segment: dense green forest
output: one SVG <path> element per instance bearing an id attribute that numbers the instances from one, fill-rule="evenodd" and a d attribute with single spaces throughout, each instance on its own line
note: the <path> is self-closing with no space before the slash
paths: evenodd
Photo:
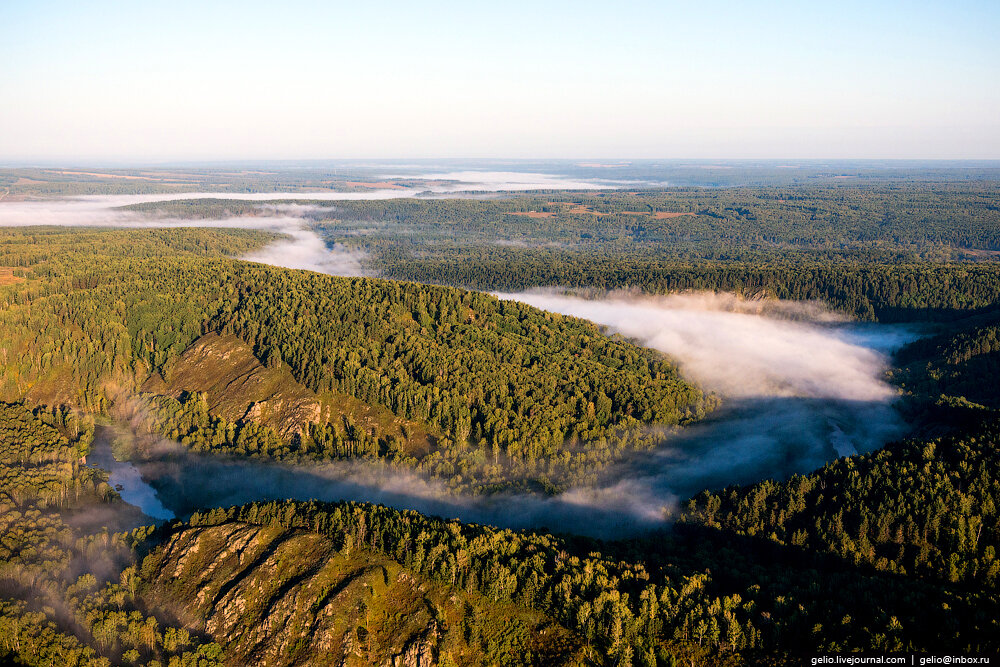
<path id="1" fill-rule="evenodd" d="M 417 461 L 407 449 L 405 432 L 363 432 L 337 420 L 316 424 L 298 438 L 281 440 L 255 426 L 225 423 L 197 410 L 198 402 L 155 399 L 155 417 L 144 422 L 195 447 L 278 458 L 337 458 L 354 455 L 384 457 L 417 466 L 461 489 L 496 488 L 529 482 L 547 489 L 593 480 L 597 471 L 632 450 L 652 447 L 657 439 L 647 426 L 667 427 L 699 419 L 712 402 L 680 378 L 674 366 L 659 354 L 602 334 L 595 325 L 477 293 L 410 283 L 340 278 L 243 263 L 213 256 L 220 250 L 236 252 L 264 240 L 244 232 L 174 231 L 80 233 L 49 231 L 7 232 L 0 248 L 0 262 L 18 268 L 24 279 L 4 287 L 2 326 L 6 342 L 2 391 L 9 400 L 24 398 L 108 413 L 117 397 L 139 394 L 139 386 L 153 372 L 169 373 L 169 362 L 208 330 L 234 334 L 247 342 L 264 365 L 286 364 L 297 382 L 317 393 L 350 397 L 420 423 L 436 434 L 433 451 Z"/>
<path id="2" fill-rule="evenodd" d="M 366 250 L 372 255 L 371 265 L 388 277 L 511 292 L 538 286 L 559 286 L 600 290 L 630 288 L 656 293 L 703 289 L 794 299 L 819 299 L 863 319 L 903 322 L 919 312 L 925 317 L 946 317 L 951 310 L 988 307 L 997 300 L 997 264 L 983 261 L 1000 249 L 1000 218 L 995 181 L 974 184 L 837 186 L 789 189 L 763 188 L 703 189 L 548 196 L 497 200 L 399 200 L 337 203 L 329 213 L 317 214 L 317 225 L 329 239 Z"/>
<path id="3" fill-rule="evenodd" d="M 991 418 L 982 426 L 964 433 L 931 440 L 893 443 L 873 455 L 840 459 L 809 475 L 797 476 L 783 482 L 765 481 L 747 488 L 734 487 L 717 492 L 705 491 L 684 506 L 683 521 L 709 526 L 740 535 L 755 536 L 777 542 L 834 554 L 847 561 L 897 573 L 964 583 L 995 590 L 1000 570 L 997 550 L 1000 545 L 998 458 L 998 422 Z"/>
<path id="4" fill-rule="evenodd" d="M 450 239 L 452 245 L 558 244 L 572 250 L 603 250 L 605 256 L 653 257 L 665 259 L 696 259 L 751 260 L 795 252 L 820 259 L 895 258 L 910 256 L 932 259 L 960 250 L 1000 250 L 1000 212 L 995 202 L 1000 191 L 993 180 L 970 183 L 923 185 L 853 185 L 788 188 L 678 188 L 654 191 L 616 191 L 582 195 L 578 193 L 482 199 L 397 199 L 366 201 L 312 202 L 331 209 L 331 229 L 357 230 L 363 222 L 385 236 L 409 234 L 409 244 L 416 252 Z"/>
<path id="5" fill-rule="evenodd" d="M 613 465 L 659 445 L 663 432 L 703 419 L 719 402 L 684 380 L 670 360 L 582 321 L 453 287 L 368 278 L 339 278 L 234 260 L 278 238 L 272 233 L 227 229 L 70 230 L 40 227 L 0 231 L 0 657 L 16 664 L 128 665 L 303 664 L 334 655 L 338 664 L 557 665 L 793 664 L 797 651 L 995 652 L 999 651 L 1000 427 L 994 379 L 1000 368 L 1000 269 L 996 183 L 973 179 L 922 183 L 854 178 L 851 182 L 594 194 L 544 193 L 489 199 L 317 203 L 304 221 L 333 241 L 364 251 L 385 276 L 500 290 L 546 285 L 659 292 L 705 289 L 796 299 L 820 299 L 863 320 L 933 322 L 929 335 L 899 350 L 889 377 L 902 391 L 911 436 L 870 453 L 838 459 L 809 474 L 702 492 L 675 505 L 669 529 L 615 541 L 466 524 L 371 504 L 275 501 L 212 509 L 156 526 L 120 499 L 103 472 L 83 464 L 101 428 L 130 433 L 115 445 L 138 457 L 162 436 L 198 452 L 295 462 L 359 459 L 406 467 L 464 493 L 556 492 L 599 482 Z M 203 200 L 133 206 L 143 214 L 209 218 L 259 214 L 265 209 L 245 202 Z"/>
<path id="6" fill-rule="evenodd" d="M 815 185 L 807 187 L 677 188 L 665 191 L 622 191 L 583 195 L 560 193 L 484 199 L 401 199 L 366 201 L 312 202 L 306 221 L 329 241 L 367 252 L 370 270 L 388 278 L 511 292 L 545 285 L 606 291 L 627 288 L 653 293 L 711 290 L 788 299 L 818 299 L 863 320 L 949 319 L 955 311 L 988 308 L 1000 298 L 997 257 L 1000 247 L 1000 212 L 995 202 L 1000 195 L 995 180 L 964 183 Z M 136 204 L 125 208 L 136 212 L 195 218 L 214 218 L 265 213 L 261 205 L 220 200 Z"/>
<path id="7" fill-rule="evenodd" d="M 982 408 L 993 410 L 1000 409 L 1000 397 L 993 382 L 1000 372 L 1000 312 L 991 310 L 984 313 L 954 319 L 940 332 L 909 344 L 896 355 L 897 368 L 892 374 L 894 381 L 906 389 L 909 394 L 947 406 L 957 407 L 974 415 Z M 940 419 L 941 414 L 935 414 L 934 418 Z"/>

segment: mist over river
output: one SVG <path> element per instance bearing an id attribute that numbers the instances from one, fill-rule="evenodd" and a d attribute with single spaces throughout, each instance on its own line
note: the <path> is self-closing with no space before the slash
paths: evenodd
<path id="1" fill-rule="evenodd" d="M 109 470 L 124 499 L 155 519 L 187 516 L 193 509 L 283 498 L 369 501 L 454 518 L 516 528 L 532 527 L 602 536 L 620 536 L 665 525 L 678 501 L 704 489 L 808 472 L 838 457 L 869 451 L 903 434 L 904 426 L 892 405 L 897 393 L 883 378 L 891 351 L 919 335 L 907 326 L 850 323 L 818 303 L 745 300 L 733 295 L 706 293 L 654 296 L 620 293 L 591 298 L 549 290 L 497 295 L 570 316 L 580 317 L 670 356 L 686 379 L 720 399 L 720 407 L 701 422 L 665 434 L 656 451 L 630 457 L 606 472 L 597 488 L 573 488 L 555 496 L 528 494 L 463 497 L 449 492 L 443 484 L 391 465 L 361 461 L 292 465 L 195 455 L 175 443 L 159 449 L 155 457 L 129 463 L 114 461 L 108 438 L 98 438 L 90 461 Z M 537 188 L 607 188 L 610 182 L 585 182 L 542 175 L 499 172 L 429 173 L 427 190 L 408 189 L 357 193 L 181 193 L 166 195 L 97 196 L 0 204 L 0 226 L 49 224 L 73 226 L 158 227 L 192 226 L 264 229 L 282 232 L 286 237 L 247 256 L 246 260 L 337 275 L 379 275 L 369 256 L 337 244 L 327 245 L 310 225 L 317 206 L 277 200 L 383 199 L 418 195 L 457 196 L 459 192 L 491 192 Z M 118 208 L 141 202 L 209 198 L 241 199 L 262 202 L 261 215 L 212 219 L 170 219 Z"/>
<path id="2" fill-rule="evenodd" d="M 572 315 L 586 315 L 612 332 L 622 333 L 672 356 L 685 376 L 721 398 L 721 407 L 702 421 L 666 434 L 656 451 L 635 455 L 610 469 L 597 487 L 576 487 L 554 496 L 506 493 L 487 497 L 455 495 L 438 481 L 425 479 L 412 470 L 381 463 L 358 461 L 295 465 L 195 454 L 174 443 L 163 445 L 151 458 L 117 466 L 115 481 L 124 485 L 123 497 L 154 518 L 185 517 L 195 509 L 285 498 L 369 501 L 446 517 L 513 528 L 538 528 L 603 537 L 619 537 L 665 526 L 678 502 L 702 490 L 808 472 L 838 457 L 869 451 L 902 434 L 905 427 L 892 405 L 896 392 L 883 378 L 888 352 L 917 335 L 906 327 L 844 322 L 815 304 L 745 302 L 725 295 L 690 295 L 660 298 L 611 296 L 603 299 L 583 299 L 546 293 L 504 295 Z"/>

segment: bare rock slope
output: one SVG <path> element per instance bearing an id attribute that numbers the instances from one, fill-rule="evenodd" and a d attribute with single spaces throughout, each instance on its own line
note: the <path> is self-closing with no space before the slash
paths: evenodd
<path id="1" fill-rule="evenodd" d="M 336 549 L 329 539 L 316 533 L 232 522 L 220 525 L 182 529 L 144 560 L 142 568 L 145 600 L 191 622 L 225 647 L 228 662 L 235 665 L 384 665 L 388 667 L 428 667 L 432 665 L 531 664 L 560 665 L 573 663 L 577 643 L 568 631 L 536 612 L 514 606 L 495 604 L 483 597 L 430 580 L 362 547 Z"/>
<path id="2" fill-rule="evenodd" d="M 376 427 L 379 433 L 404 433 L 411 453 L 420 454 L 430 447 L 426 430 L 418 424 L 399 418 L 383 407 L 367 405 L 352 397 L 336 393 L 319 395 L 298 382 L 284 363 L 263 364 L 246 342 L 235 336 L 210 332 L 197 340 L 159 373 L 155 373 L 141 386 L 141 391 L 180 398 L 185 392 L 201 392 L 206 395 L 209 411 L 230 421 L 253 421 L 270 427 L 283 437 L 290 439 L 296 434 L 307 432 L 309 424 L 331 422 L 345 416 L 366 428 Z"/>

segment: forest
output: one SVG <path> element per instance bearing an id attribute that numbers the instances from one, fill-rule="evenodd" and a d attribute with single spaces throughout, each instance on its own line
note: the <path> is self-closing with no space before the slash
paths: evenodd
<path id="1" fill-rule="evenodd" d="M 664 356 L 601 333 L 595 325 L 477 293 L 408 283 L 339 278 L 249 264 L 210 256 L 219 247 L 238 249 L 250 241 L 245 232 L 148 232 L 148 255 L 137 232 L 97 232 L 92 244 L 75 232 L 47 232 L 50 256 L 38 257 L 35 243 L 18 253 L 14 243 L 3 244 L 0 261 L 16 267 L 32 263 L 23 280 L 8 287 L 1 326 L 8 345 L 2 391 L 9 400 L 32 399 L 106 413 L 125 394 L 154 402 L 144 425 L 200 448 L 285 459 L 294 457 L 335 458 L 350 455 L 388 457 L 414 465 L 459 486 L 498 488 L 525 483 L 552 489 L 587 478 L 628 451 L 652 447 L 655 441 L 647 426 L 669 427 L 699 419 L 713 402 L 684 380 Z M 374 433 L 336 420 L 315 424 L 298 437 L 280 441 L 262 427 L 228 424 L 199 410 L 194 395 L 181 402 L 142 394 L 139 387 L 152 372 L 170 374 L 170 361 L 208 330 L 234 334 L 249 344 L 265 366 L 285 364 L 297 382 L 320 395 L 350 397 L 420 424 L 433 434 L 433 450 L 418 461 L 409 455 L 404 431 L 373 425 Z M 184 248 L 166 259 L 152 256 L 158 243 Z M 130 241 L 122 256 L 109 256 L 126 238 Z"/>
<path id="2" fill-rule="evenodd" d="M 158 573 L 184 554 L 163 549 L 195 528 L 257 526 L 280 532 L 271 540 L 314 534 L 330 541 L 326 552 L 411 572 L 468 599 L 461 622 L 441 623 L 437 638 L 422 649 L 459 664 L 525 664 L 523 645 L 490 641 L 514 604 L 524 620 L 539 612 L 568 633 L 563 655 L 539 656 L 543 664 L 562 664 L 566 656 L 622 664 L 658 665 L 682 659 L 771 663 L 780 652 L 868 647 L 889 650 L 989 650 L 997 636 L 996 539 L 995 423 L 965 436 L 903 445 L 872 455 L 842 460 L 811 476 L 693 498 L 675 531 L 636 540 L 605 542 L 468 525 L 373 505 L 277 502 L 198 512 L 185 521 L 118 533 L 84 536 L 70 516 L 88 507 L 121 505 L 98 471 L 78 465 L 94 427 L 69 412 L 30 411 L 19 405 L 4 406 L 5 468 L 64 462 L 49 478 L 47 493 L 19 494 L 5 489 L 4 588 L 11 601 L 5 603 L 0 648 L 29 662 L 61 660 L 68 664 L 208 664 L 226 658 L 222 647 L 198 639 L 202 626 L 181 629 L 167 623 L 170 611 L 192 608 L 194 578 L 202 569 L 165 582 Z M 281 601 L 308 577 L 304 574 L 257 601 L 245 620 L 249 629 L 280 615 Z M 386 641 L 374 617 L 354 628 L 341 626 L 331 630 Z M 850 485 L 842 505 L 810 497 L 838 483 Z M 16 600 L 24 589 L 47 592 L 45 602 L 36 612 Z M 101 585 L 93 573 L 73 577 L 82 561 L 109 582 Z M 932 516 L 913 515 L 913 507 L 935 507 Z M 310 551 L 297 552 L 308 574 Z M 284 665 L 300 647 L 274 660 Z"/>
<path id="3" fill-rule="evenodd" d="M 996 182 L 934 186 L 880 185 L 779 189 L 763 188 L 699 189 L 575 196 L 555 195 L 542 199 L 339 202 L 316 223 L 327 238 L 370 252 L 382 276 L 502 291 L 551 286 L 598 290 L 636 289 L 646 293 L 667 293 L 685 290 L 711 290 L 788 299 L 819 299 L 864 320 L 909 321 L 919 309 L 928 317 L 946 317 L 951 310 L 988 307 L 996 302 L 996 264 L 989 260 L 1000 247 Z"/>
<path id="4" fill-rule="evenodd" d="M 995 654 L 1000 647 L 998 399 L 992 382 L 1000 365 L 1000 287 L 997 184 L 988 180 L 885 180 L 593 193 L 531 193 L 517 197 L 311 202 L 302 225 L 365 255 L 379 277 L 346 278 L 238 260 L 282 238 L 280 230 L 0 228 L 0 584 L 0 660 L 20 664 L 124 665 L 309 664 L 329 656 L 338 664 L 555 665 L 795 664 L 802 653 L 864 650 Z M 353 460 L 407 469 L 457 494 L 551 496 L 597 483 L 662 444 L 664 435 L 704 421 L 725 402 L 686 379 L 674 360 L 588 322 L 467 289 L 514 290 L 538 286 L 661 293 L 708 289 L 761 299 L 819 300 L 855 319 L 921 324 L 925 333 L 897 351 L 886 377 L 898 391 L 909 434 L 874 451 L 835 459 L 812 472 L 700 492 L 673 505 L 664 528 L 622 539 L 593 539 L 554 529 L 511 531 L 362 502 L 270 501 L 203 509 L 157 524 L 123 501 L 104 471 L 87 464 L 98 431 L 128 432 L 117 453 L 140 459 L 166 440 L 201 454 L 299 464 Z M 257 203 L 202 199 L 130 206 L 134 213 L 207 220 L 262 214 Z"/>
<path id="5" fill-rule="evenodd" d="M 861 320 L 902 321 L 949 318 L 952 311 L 992 307 L 998 298 L 996 253 L 1000 252 L 1000 213 L 996 180 L 915 184 L 884 182 L 786 187 L 684 188 L 579 195 L 555 192 L 541 196 L 296 202 L 314 209 L 305 213 L 307 223 L 328 241 L 366 253 L 371 273 L 389 278 L 507 292 L 546 286 L 598 291 L 629 289 L 658 294 L 689 290 L 709 290 L 796 300 L 818 299 Z M 127 205 L 123 210 L 196 219 L 260 215 L 269 209 L 260 205 L 209 199 Z"/>

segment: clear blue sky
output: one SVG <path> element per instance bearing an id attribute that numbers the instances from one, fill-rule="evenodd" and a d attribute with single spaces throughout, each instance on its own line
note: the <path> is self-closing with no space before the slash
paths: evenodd
<path id="1" fill-rule="evenodd" d="M 1000 158 L 1000 0 L 878 2 L 635 1 L 601 2 L 338 2 L 88 1 L 0 0 L 0 159 L 121 159 L 145 162 L 177 159 L 411 157 L 833 158 Z"/>

